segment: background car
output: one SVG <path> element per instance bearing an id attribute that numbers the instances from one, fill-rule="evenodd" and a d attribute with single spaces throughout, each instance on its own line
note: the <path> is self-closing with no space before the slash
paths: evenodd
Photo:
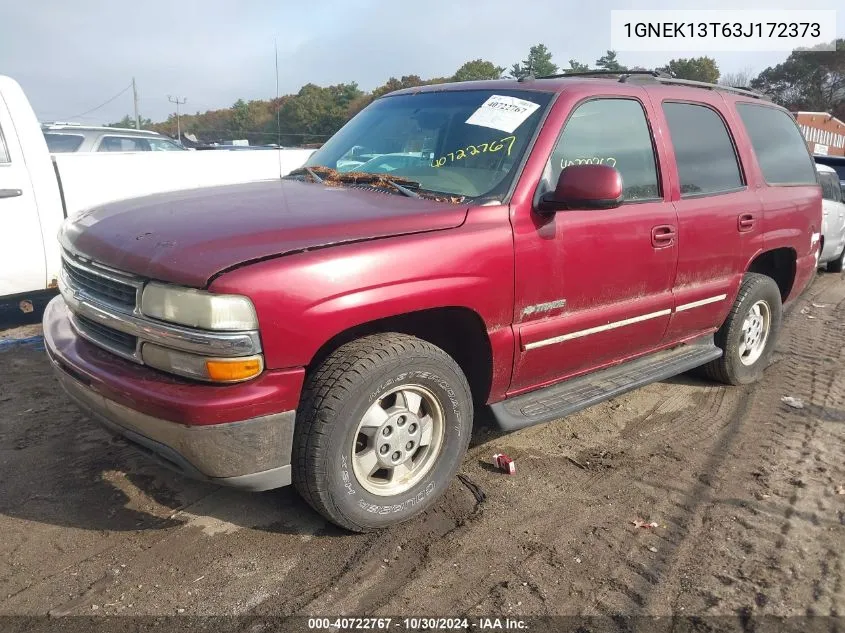
<path id="1" fill-rule="evenodd" d="M 817 164 L 821 164 L 826 165 L 834 169 L 838 175 L 840 181 L 840 185 L 845 189 L 845 156 L 818 155 L 814 155 L 814 158 Z"/>
<path id="2" fill-rule="evenodd" d="M 195 149 L 202 151 L 214 150 L 223 151 L 246 151 L 257 150 L 290 149 L 290 148 L 274 145 L 250 145 L 246 146 L 238 145 L 230 145 L 220 144 L 218 145 L 198 145 Z"/>
<path id="3" fill-rule="evenodd" d="M 42 130 L 50 153 L 87 152 L 127 152 L 150 151 L 186 151 L 183 146 L 170 138 L 153 131 L 95 126 L 85 126 L 68 123 L 42 124 Z"/>
<path id="4" fill-rule="evenodd" d="M 822 249 L 819 259 L 819 265 L 826 264 L 828 272 L 842 272 L 845 261 L 845 199 L 837 172 L 832 167 L 822 164 L 816 164 L 823 195 Z"/>

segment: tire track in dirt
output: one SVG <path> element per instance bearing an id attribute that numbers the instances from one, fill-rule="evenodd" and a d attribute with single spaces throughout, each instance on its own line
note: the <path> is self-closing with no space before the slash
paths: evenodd
<path id="1" fill-rule="evenodd" d="M 661 479 L 650 481 L 647 473 L 639 481 L 651 486 L 652 492 L 638 490 L 648 502 L 657 499 L 653 509 L 662 526 L 648 540 L 661 543 L 651 558 L 644 551 L 639 534 L 628 537 L 622 558 L 597 596 L 582 612 L 587 615 L 615 616 L 621 613 L 668 613 L 684 605 L 681 596 L 695 595 L 696 609 L 715 609 L 722 614 L 723 588 L 737 584 L 731 574 L 711 574 L 711 588 L 702 588 L 701 571 L 708 561 L 700 551 L 719 547 L 712 536 L 727 520 L 753 535 L 739 538 L 730 544 L 731 554 L 741 560 L 759 548 L 769 550 L 765 563 L 777 569 L 784 561 L 777 551 L 792 546 L 791 531 L 821 530 L 837 521 L 830 512 L 822 519 L 818 511 L 828 509 L 816 494 L 808 495 L 803 480 L 820 465 L 832 474 L 823 479 L 829 490 L 834 478 L 842 476 L 841 461 L 827 459 L 824 442 L 817 439 L 824 422 L 797 414 L 780 403 L 780 394 L 807 394 L 811 412 L 833 408 L 843 409 L 842 358 L 830 355 L 830 350 L 840 350 L 843 330 L 840 318 L 816 319 L 810 328 L 805 327 L 800 307 L 793 312 L 780 344 L 790 354 L 801 348 L 800 362 L 777 362 L 759 387 L 735 389 L 717 387 L 707 390 L 702 406 L 684 425 L 655 432 L 648 439 L 674 434 L 674 449 L 690 458 L 686 472 L 675 472 L 678 478 L 667 486 L 665 465 L 657 471 Z M 792 489 L 786 509 L 777 509 L 768 501 L 762 510 L 754 508 L 753 499 L 723 497 L 725 473 L 736 479 L 745 469 L 766 476 L 784 459 L 790 466 L 780 480 Z M 823 552 L 808 551 L 810 558 L 821 561 L 815 579 L 807 579 L 822 614 L 836 613 L 841 596 L 824 598 L 841 591 L 841 561 L 835 548 L 825 547 Z M 845 297 L 842 287 L 826 282 L 801 304 L 836 299 L 836 316 L 842 317 Z M 755 599 L 744 607 L 759 610 L 771 602 L 763 585 L 751 593 Z M 747 469 L 748 458 L 753 457 L 758 469 Z M 800 581 L 806 574 L 793 569 L 792 576 Z M 697 456 L 701 451 L 712 456 L 704 463 Z M 755 568 L 756 575 L 764 579 L 770 574 Z M 719 434 L 708 443 L 708 433 Z M 744 485 L 753 487 L 754 475 Z M 660 493 L 669 496 L 661 502 Z"/>
<path id="2" fill-rule="evenodd" d="M 757 543 L 759 561 L 752 562 L 746 576 L 764 579 L 754 587 L 755 603 L 738 607 L 757 612 L 778 611 L 781 603 L 794 600 L 796 592 L 804 593 L 809 612 L 827 614 L 836 613 L 835 598 L 824 599 L 824 587 L 830 585 L 830 570 L 841 566 L 841 560 L 830 558 L 831 549 L 825 545 L 827 532 L 836 522 L 823 499 L 831 493 L 833 480 L 830 475 L 819 477 L 819 462 L 823 471 L 836 471 L 836 477 L 842 477 L 841 461 L 828 459 L 831 443 L 827 437 L 830 426 L 819 413 L 831 406 L 841 409 L 843 405 L 842 390 L 843 364 L 841 356 L 842 320 L 845 293 L 841 284 L 822 280 L 806 306 L 790 315 L 789 334 L 780 346 L 794 362 L 780 363 L 771 385 L 765 385 L 759 396 L 760 412 L 758 419 L 771 419 L 773 430 L 757 457 L 759 461 L 757 472 L 765 474 L 759 483 L 773 493 L 761 493 L 762 501 L 756 509 L 751 506 L 744 508 L 745 520 L 742 524 L 749 538 L 758 538 L 761 533 L 769 537 Z M 835 302 L 834 318 L 809 320 L 803 311 L 809 306 L 815 312 L 815 298 L 822 302 Z M 779 402 L 781 394 L 804 398 L 805 408 L 801 410 L 790 409 Z M 818 563 L 820 570 L 812 570 Z"/>
<path id="3" fill-rule="evenodd" d="M 710 458 L 705 460 L 693 458 L 675 472 L 672 485 L 666 486 L 666 468 L 659 470 L 663 478 L 643 481 L 654 492 L 648 497 L 652 510 L 651 516 L 645 519 L 656 519 L 659 526 L 653 530 L 654 534 L 643 534 L 634 527 L 625 541 L 626 548 L 617 567 L 611 571 L 610 590 L 600 593 L 592 607 L 585 610 L 583 615 L 601 615 L 611 617 L 621 614 L 651 613 L 654 597 L 673 577 L 677 558 L 690 548 L 696 547 L 694 536 L 704 523 L 701 511 L 711 500 L 714 473 L 721 468 L 727 456 L 724 449 L 733 442 L 748 408 L 747 396 L 740 398 L 726 398 L 722 395 L 713 395 L 708 408 L 695 414 L 684 428 L 694 429 L 687 440 L 683 430 L 679 430 L 680 452 Z M 718 434 L 714 442 L 704 450 L 690 451 L 700 448 L 708 431 Z M 644 548 L 644 541 L 655 543 Z M 647 574 L 640 573 L 641 568 L 649 570 Z M 659 612 L 659 605 L 653 607 Z"/>
<path id="4" fill-rule="evenodd" d="M 459 533 L 470 528 L 480 509 L 467 489 L 455 481 L 441 502 L 413 521 L 380 532 L 336 539 L 330 551 L 323 550 L 317 560 L 304 556 L 291 572 L 291 578 L 316 579 L 316 581 L 263 602 L 254 612 L 281 615 L 301 613 L 319 614 L 356 613 L 374 613 L 388 601 L 398 589 L 415 578 L 428 561 L 432 547 L 442 540 L 453 538 Z M 335 527 L 327 527 L 327 532 L 339 532 Z M 350 552 L 350 540 L 357 541 Z"/>

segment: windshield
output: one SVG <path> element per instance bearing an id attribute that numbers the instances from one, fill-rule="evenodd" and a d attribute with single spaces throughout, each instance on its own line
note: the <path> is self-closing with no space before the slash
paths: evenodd
<path id="1" fill-rule="evenodd" d="M 147 139 L 151 151 L 183 151 L 185 148 L 172 141 L 166 139 L 151 138 Z"/>
<path id="2" fill-rule="evenodd" d="M 374 102 L 350 121 L 307 161 L 307 167 L 327 167 L 340 172 L 382 174 L 387 178 L 411 181 L 424 190 L 459 197 L 501 196 L 506 193 L 515 175 L 516 169 L 552 97 L 551 93 L 514 90 L 475 90 L 421 93 L 382 98 Z"/>

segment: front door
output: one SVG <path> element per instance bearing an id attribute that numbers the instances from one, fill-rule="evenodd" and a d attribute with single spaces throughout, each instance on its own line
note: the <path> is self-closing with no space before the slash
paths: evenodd
<path id="1" fill-rule="evenodd" d="M 526 208 L 514 214 L 516 285 L 515 325 L 517 346 L 511 393 L 523 391 L 646 352 L 662 343 L 673 305 L 671 290 L 678 256 L 676 214 L 672 203 L 664 201 L 654 142 L 647 120 L 647 106 L 638 99 L 610 97 L 587 100 L 574 108 L 565 125 L 546 167 L 542 188 L 553 188 L 562 169 L 574 164 L 595 163 L 613 165 L 622 175 L 625 200 L 619 208 L 603 210 L 565 210 L 547 219 Z"/>

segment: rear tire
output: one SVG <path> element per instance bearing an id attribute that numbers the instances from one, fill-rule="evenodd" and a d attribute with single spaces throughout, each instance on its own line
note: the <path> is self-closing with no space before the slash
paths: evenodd
<path id="1" fill-rule="evenodd" d="M 703 366 L 704 374 L 709 378 L 726 384 L 737 385 L 753 383 L 760 379 L 771 355 L 782 321 L 782 302 L 779 288 L 772 278 L 756 273 L 748 273 L 744 277 L 737 297 L 726 320 L 714 336 L 715 344 L 723 350 L 723 356 Z"/>
<path id="2" fill-rule="evenodd" d="M 842 251 L 837 258 L 831 261 L 827 262 L 826 267 L 826 271 L 833 273 L 841 273 L 845 267 L 845 246 Z"/>
<path id="3" fill-rule="evenodd" d="M 387 527 L 407 520 L 429 508 L 445 491 L 460 466 L 470 440 L 473 416 L 472 397 L 466 378 L 454 360 L 440 348 L 412 336 L 390 333 L 364 337 L 337 348 L 307 377 L 296 419 L 294 435 L 293 481 L 301 496 L 317 511 L 332 522 L 351 531 L 362 532 Z"/>

